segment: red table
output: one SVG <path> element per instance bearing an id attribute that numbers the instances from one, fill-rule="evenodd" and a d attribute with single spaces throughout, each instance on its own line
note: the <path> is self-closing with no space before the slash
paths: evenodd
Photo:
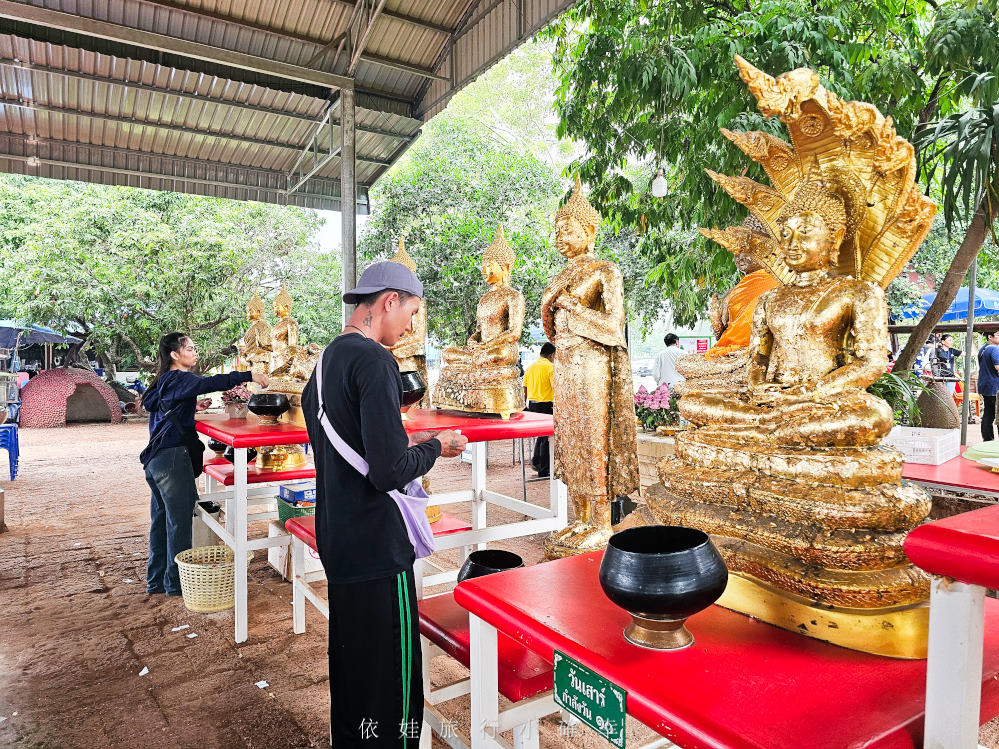
<path id="1" fill-rule="evenodd" d="M 986 589 L 999 589 L 999 506 L 991 506 L 919 526 L 908 534 L 904 544 L 906 553 L 915 564 L 932 575 L 927 684 L 927 745 L 946 747 L 977 746 L 979 700 L 986 697 L 978 691 L 983 669 L 983 639 L 987 644 L 989 622 L 986 614 L 995 600 L 985 598 Z"/>
<path id="2" fill-rule="evenodd" d="M 284 471 L 270 471 L 247 465 L 247 448 L 308 443 L 308 434 L 304 427 L 282 423 L 275 425 L 260 424 L 257 416 L 249 415 L 244 419 L 232 419 L 225 415 L 203 414 L 196 417 L 196 431 L 234 447 L 234 463 L 209 459 L 205 468 L 206 491 L 201 495 L 201 500 L 210 500 L 225 507 L 225 527 L 199 505 L 195 509 L 197 517 L 233 550 L 235 562 L 235 642 L 244 642 L 248 636 L 247 605 L 247 576 L 248 554 L 252 551 L 290 545 L 289 536 L 249 539 L 248 534 L 249 506 L 274 503 L 274 490 L 258 485 L 313 478 L 316 470 L 311 465 Z M 271 511 L 252 515 L 254 520 L 263 520 L 278 516 Z M 249 485 L 259 486 L 250 490 Z"/>
<path id="3" fill-rule="evenodd" d="M 472 455 L 472 489 L 433 495 L 433 503 L 439 505 L 472 502 L 472 529 L 452 528 L 450 533 L 437 535 L 437 550 L 458 548 L 463 549 L 461 563 L 473 548 L 484 548 L 488 542 L 558 530 L 567 525 L 567 495 L 565 485 L 556 479 L 550 479 L 550 502 L 547 508 L 489 490 L 486 485 L 487 465 L 486 442 L 496 440 L 549 436 L 553 434 L 553 419 L 551 415 L 528 412 L 515 413 L 508 419 L 477 417 L 429 409 L 413 411 L 411 417 L 403 422 L 407 433 L 431 430 L 458 429 L 467 437 Z M 308 433 L 304 427 L 283 423 L 272 425 L 261 424 L 256 416 L 250 415 L 243 419 L 231 419 L 224 415 L 199 415 L 196 420 L 197 431 L 235 448 L 234 464 L 210 462 L 206 470 L 207 491 L 202 496 L 226 507 L 226 524 L 224 529 L 213 516 L 197 507 L 198 517 L 235 552 L 236 564 L 235 591 L 235 642 L 244 642 L 248 636 L 246 574 L 248 551 L 290 544 L 288 536 L 249 540 L 247 536 L 248 505 L 273 502 L 273 489 L 248 487 L 255 485 L 315 478 L 315 468 L 310 466 L 284 471 L 264 471 L 247 465 L 245 448 L 308 443 Z M 488 504 L 501 506 L 527 516 L 527 520 L 489 526 L 487 512 Z M 423 577 L 421 563 L 417 563 L 418 588 L 454 580 L 458 570 L 443 571 Z M 271 514 L 259 513 L 253 519 L 267 519 Z"/>
<path id="4" fill-rule="evenodd" d="M 972 460 L 957 457 L 937 466 L 905 462 L 903 469 L 903 478 L 916 482 L 929 489 L 942 489 L 955 492 L 980 494 L 999 499 L 999 473 L 996 473 Z M 962 452 L 967 448 L 962 448 Z"/>
<path id="5" fill-rule="evenodd" d="M 660 653 L 629 644 L 621 634 L 631 617 L 608 600 L 598 584 L 601 551 L 462 582 L 454 591 L 455 600 L 472 613 L 472 709 L 473 747 L 496 746 L 488 735 L 497 715 L 495 630 L 501 631 L 550 661 L 556 648 L 627 690 L 627 712 L 686 749 L 705 747 L 842 749 L 846 747 L 916 747 L 921 741 L 926 661 L 893 659 L 858 653 L 788 632 L 714 605 L 687 622 L 696 640 L 692 648 Z M 985 662 L 982 680 L 982 722 L 999 713 L 999 601 L 989 599 L 985 608 Z"/>

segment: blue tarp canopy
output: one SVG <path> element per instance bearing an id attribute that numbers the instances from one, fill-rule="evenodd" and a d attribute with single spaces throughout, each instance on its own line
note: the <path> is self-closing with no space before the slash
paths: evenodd
<path id="1" fill-rule="evenodd" d="M 975 317 L 991 315 L 999 315 L 999 292 L 985 288 L 980 288 L 975 291 L 974 313 Z M 942 317 L 941 322 L 966 320 L 968 316 L 969 287 L 962 287 L 958 292 L 956 298 Z M 920 304 L 908 308 L 902 312 L 901 318 L 917 318 L 923 316 L 936 297 L 936 293 L 929 293 L 922 296 Z"/>
<path id="2" fill-rule="evenodd" d="M 37 325 L 20 325 L 11 320 L 0 320 L 0 348 L 11 349 L 30 345 L 50 343 L 67 345 L 80 342 L 82 339 L 69 335 L 63 335 L 48 327 Z"/>

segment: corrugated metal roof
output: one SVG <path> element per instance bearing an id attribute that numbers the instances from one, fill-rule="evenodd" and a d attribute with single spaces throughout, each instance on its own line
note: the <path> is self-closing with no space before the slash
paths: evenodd
<path id="1" fill-rule="evenodd" d="M 356 93 L 356 175 L 359 211 L 366 212 L 368 187 L 404 152 L 424 122 L 443 108 L 450 96 L 570 4 L 572 0 L 389 0 L 373 24 L 352 76 L 348 76 L 351 50 L 336 56 L 337 43 L 353 19 L 364 22 L 366 5 L 357 8 L 351 0 L 0 0 L 0 171 L 335 209 L 339 209 L 340 158 L 333 157 L 296 191 L 288 192 L 289 174 L 318 131 L 317 147 L 326 150 L 339 129 L 317 129 L 329 106 L 335 123 L 339 120 L 339 95 L 325 84 L 332 74 L 352 78 Z M 235 64 L 230 53 L 241 53 L 250 64 Z"/>

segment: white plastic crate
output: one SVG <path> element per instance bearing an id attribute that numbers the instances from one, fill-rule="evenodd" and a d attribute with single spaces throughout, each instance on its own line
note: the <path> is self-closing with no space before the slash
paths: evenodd
<path id="1" fill-rule="evenodd" d="M 906 462 L 933 465 L 939 465 L 960 455 L 960 430 L 896 426 L 883 441 L 884 444 L 898 449 L 903 455 Z"/>

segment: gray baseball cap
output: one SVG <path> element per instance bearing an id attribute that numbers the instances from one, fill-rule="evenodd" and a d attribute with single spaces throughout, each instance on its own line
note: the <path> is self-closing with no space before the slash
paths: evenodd
<path id="1" fill-rule="evenodd" d="M 359 280 L 357 287 L 344 293 L 342 297 L 343 301 L 349 304 L 355 304 L 359 297 L 386 290 L 404 291 L 422 298 L 423 294 L 423 286 L 417 276 L 402 264 L 391 261 L 381 261 L 372 264 L 364 270 Z"/>

